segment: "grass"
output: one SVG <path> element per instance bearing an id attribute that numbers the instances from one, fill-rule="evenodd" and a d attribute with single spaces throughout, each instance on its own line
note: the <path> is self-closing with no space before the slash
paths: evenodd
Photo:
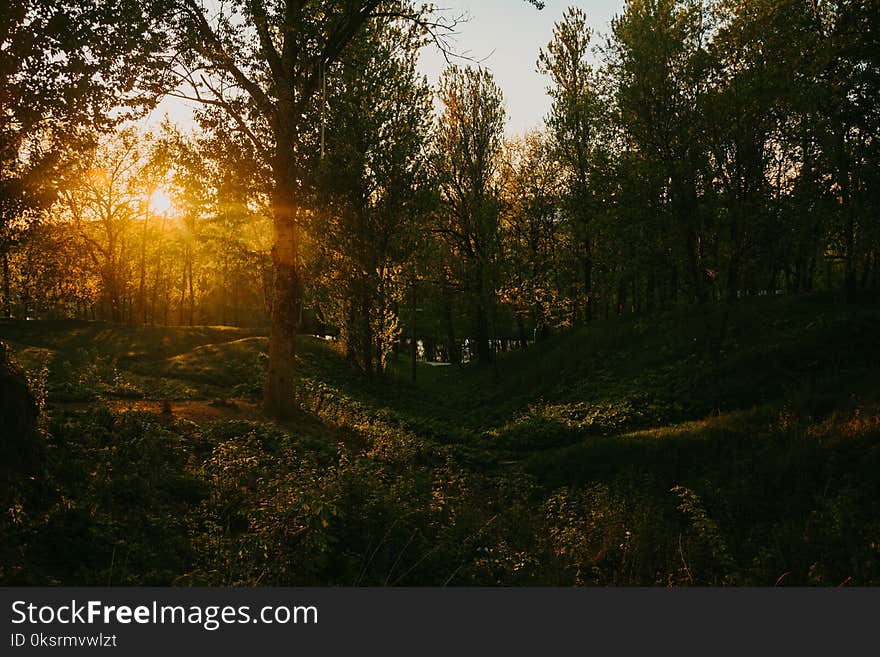
<path id="1" fill-rule="evenodd" d="M 228 584 L 661 584 L 880 584 L 880 309 L 876 305 L 844 306 L 822 296 L 752 299 L 733 308 L 725 331 L 722 308 L 670 312 L 657 318 L 613 320 L 557 336 L 526 351 L 500 355 L 496 368 L 419 366 L 417 385 L 411 385 L 406 357 L 394 358 L 386 375 L 369 377 L 355 371 L 331 343 L 303 336 L 298 350 L 299 394 L 305 413 L 298 421 L 280 426 L 262 417 L 257 406 L 267 343 L 258 332 L 227 327 L 161 328 L 78 322 L 3 322 L 0 333 L 48 396 L 44 469 L 37 479 L 19 484 L 10 500 L 0 580 L 11 583 Z M 173 416 L 162 415 L 159 403 L 170 401 Z M 72 546 L 65 555 L 52 551 L 59 544 Z"/>

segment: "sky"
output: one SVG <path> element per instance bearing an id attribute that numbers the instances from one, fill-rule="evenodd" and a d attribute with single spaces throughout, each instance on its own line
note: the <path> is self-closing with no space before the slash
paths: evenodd
<path id="1" fill-rule="evenodd" d="M 589 0 L 581 2 L 545 0 L 546 7 L 540 11 L 524 0 L 435 0 L 435 4 L 451 16 L 468 15 L 468 20 L 459 25 L 450 43 L 457 52 L 479 62 L 493 73 L 505 96 L 508 119 L 506 131 L 510 136 L 541 126 L 551 104 L 546 93 L 548 79 L 536 71 L 538 51 L 551 40 L 553 25 L 560 20 L 567 6 L 577 6 L 584 10 L 591 28 L 602 35 L 608 32 L 610 19 L 623 10 L 624 0 Z M 148 124 L 157 124 L 165 114 L 184 127 L 192 124 L 191 113 L 185 102 L 168 98 L 148 118 Z M 433 45 L 422 50 L 419 69 L 434 84 L 447 63 L 440 51 Z"/>
<path id="2" fill-rule="evenodd" d="M 540 126 L 550 107 L 550 101 L 546 93 L 548 78 L 535 71 L 539 50 L 551 40 L 553 25 L 561 19 L 566 8 L 570 6 L 580 7 L 586 14 L 589 25 L 596 33 L 607 34 L 611 17 L 623 12 L 624 0 L 590 0 L 581 2 L 545 0 L 546 7 L 540 11 L 524 0 L 436 0 L 437 6 L 448 7 L 450 15 L 469 14 L 471 20 L 459 26 L 455 47 L 491 70 L 505 97 L 508 116 L 507 134 L 517 134 Z M 421 54 L 420 68 L 433 84 L 447 63 L 438 49 L 429 46 Z"/>

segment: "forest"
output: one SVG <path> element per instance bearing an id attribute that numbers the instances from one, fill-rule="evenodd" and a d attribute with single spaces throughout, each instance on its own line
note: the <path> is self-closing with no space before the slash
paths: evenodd
<path id="1" fill-rule="evenodd" d="M 0 585 L 687 586 L 880 586 L 880 5 L 870 0 L 624 0 L 605 31 L 590 24 L 588 2 L 565 9 L 551 2 L 508 0 L 510 14 L 558 13 L 552 35 L 533 57 L 551 103 L 543 123 L 519 135 L 507 130 L 508 104 L 490 66 L 454 45 L 468 17 L 408 0 L 12 0 L 0 12 Z M 194 108 L 192 125 L 143 120 L 170 98 Z M 425 49 L 440 51 L 448 65 L 434 84 L 418 67 Z"/>

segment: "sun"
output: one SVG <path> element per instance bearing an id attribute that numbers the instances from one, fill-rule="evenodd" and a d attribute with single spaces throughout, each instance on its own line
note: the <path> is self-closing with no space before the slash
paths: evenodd
<path id="1" fill-rule="evenodd" d="M 173 202 L 167 191 L 161 188 L 156 188 L 152 193 L 149 200 L 149 210 L 155 214 L 170 214 L 173 207 Z"/>

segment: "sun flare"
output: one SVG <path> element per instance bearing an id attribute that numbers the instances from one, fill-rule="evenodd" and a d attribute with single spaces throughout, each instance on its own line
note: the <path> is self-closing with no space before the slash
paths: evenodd
<path id="1" fill-rule="evenodd" d="M 157 188 L 152 193 L 149 200 L 149 210 L 155 214 L 171 214 L 173 209 L 173 202 L 167 191 L 161 188 Z"/>

